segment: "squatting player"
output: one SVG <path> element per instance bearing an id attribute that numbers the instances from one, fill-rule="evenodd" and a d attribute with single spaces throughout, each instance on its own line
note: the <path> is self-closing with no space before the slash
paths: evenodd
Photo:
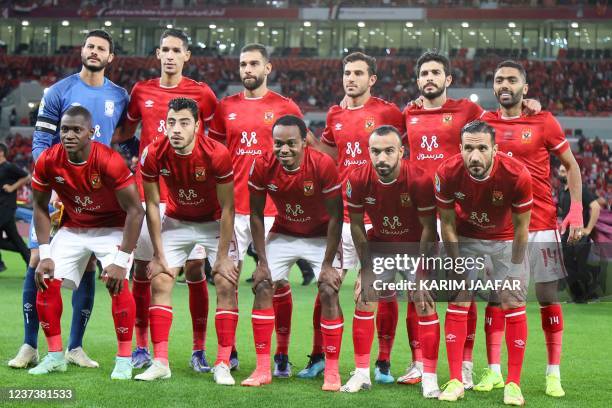
<path id="1" fill-rule="evenodd" d="M 89 111 L 82 106 L 72 106 L 64 113 L 59 126 L 61 142 L 43 152 L 36 163 L 32 181 L 34 196 L 34 217 L 36 231 L 40 246 L 40 261 L 36 270 L 36 285 L 38 289 L 36 306 L 47 341 L 49 353 L 38 365 L 30 370 L 30 374 L 41 375 L 56 371 L 67 371 L 67 361 L 62 352 L 61 326 L 62 300 L 60 290 L 62 286 L 75 290 L 80 286 L 89 258 L 94 254 L 100 261 L 104 269 L 103 276 L 112 299 L 112 312 L 118 345 L 116 363 L 111 379 L 131 379 L 132 371 L 130 354 L 135 314 L 135 305 L 129 289 L 127 274 L 131 266 L 132 256 L 144 216 L 133 177 L 120 154 L 98 142 L 92 140 L 95 131 Z M 57 193 L 65 208 L 61 227 L 50 244 L 50 220 L 48 209 L 52 189 Z"/>
<path id="2" fill-rule="evenodd" d="M 443 162 L 437 170 L 435 178 L 436 199 L 440 213 L 442 238 L 449 255 L 454 258 L 461 256 L 473 258 L 480 255 L 489 255 L 493 265 L 492 278 L 498 280 L 506 280 L 520 283 L 502 289 L 500 295 L 505 321 L 508 356 L 508 374 L 504 392 L 504 404 L 523 405 L 524 401 L 520 388 L 520 378 L 527 338 L 527 321 L 525 311 L 526 290 L 528 278 L 525 259 L 531 206 L 533 202 L 531 177 L 527 169 L 518 161 L 497 151 L 496 132 L 483 121 L 477 120 L 466 125 L 461 131 L 461 153 Z M 451 293 L 445 320 L 445 336 L 450 375 L 450 380 L 444 387 L 438 399 L 446 401 L 456 401 L 464 396 L 464 385 L 462 381 L 462 365 L 464 346 L 467 336 L 467 318 L 472 296 L 469 289 L 457 289 Z M 456 282 L 468 282 L 467 276 L 454 271 L 448 272 L 448 278 Z"/>
<path id="3" fill-rule="evenodd" d="M 345 188 L 350 217 L 352 237 L 362 265 L 367 265 L 368 252 L 376 254 L 383 242 L 400 244 L 413 257 L 429 252 L 428 243 L 436 241 L 435 199 L 431 178 L 423 169 L 403 159 L 404 149 L 400 132 L 392 126 L 384 125 L 374 130 L 369 139 L 370 162 L 353 170 L 348 177 Z M 356 308 L 353 320 L 353 335 L 356 368 L 353 375 L 340 391 L 354 392 L 371 387 L 370 374 L 370 354 L 374 333 L 374 314 L 377 299 L 363 294 L 371 292 L 372 278 L 371 271 L 364 277 L 363 267 L 359 277 L 360 283 L 355 294 Z M 427 398 L 437 398 L 439 391 L 436 376 L 437 357 L 439 341 L 439 323 L 433 302 L 429 302 L 419 309 L 419 323 L 423 325 L 420 337 L 427 339 L 424 354 L 426 374 L 423 383 L 423 395 Z M 376 277 L 385 282 L 394 281 L 396 270 Z M 373 227 L 366 232 L 364 217 L 368 214 Z M 389 294 L 384 290 L 378 293 L 378 297 Z"/>
<path id="4" fill-rule="evenodd" d="M 198 103 L 200 123 L 204 124 L 210 121 L 216 108 L 217 100 L 215 95 L 208 85 L 183 76 L 182 72 L 184 65 L 190 60 L 189 39 L 185 33 L 177 29 L 168 29 L 163 32 L 156 52 L 161 64 L 161 77 L 138 82 L 133 87 L 127 111 L 127 117 L 118 139 L 127 139 L 133 136 L 140 122 L 141 125 L 139 157 L 145 147 L 158 138 L 165 138 L 168 101 L 180 96 L 191 98 Z M 196 372 L 206 372 L 210 370 L 205 354 L 205 342 L 208 313 L 208 289 L 202 270 L 202 262 L 205 253 L 199 244 L 190 255 L 185 266 L 185 276 L 189 290 L 189 303 L 192 321 L 193 337 L 193 350 L 190 364 Z M 132 355 L 134 367 L 141 368 L 149 365 L 151 359 L 148 349 L 149 334 L 148 311 L 150 304 L 150 281 L 147 277 L 146 267 L 153 257 L 153 249 L 145 222 L 135 252 L 135 265 L 132 289 L 136 304 L 136 348 Z M 160 215 L 163 219 L 165 211 L 167 190 L 163 179 L 160 183 Z M 139 164 L 135 177 L 144 206 L 144 196 Z M 203 138 L 204 126 L 200 126 L 198 135 Z"/>
<path id="5" fill-rule="evenodd" d="M 346 181 L 350 172 L 355 168 L 365 165 L 369 161 L 368 150 L 368 139 L 373 130 L 381 125 L 392 125 L 404 136 L 404 127 L 402 114 L 394 104 L 372 96 L 371 91 L 377 80 L 376 58 L 357 52 L 348 55 L 343 60 L 343 84 L 346 107 L 335 105 L 330 108 L 327 114 L 326 126 L 320 141 L 314 143 L 316 148 L 329 154 L 336 160 L 342 183 Z M 398 305 L 395 296 L 381 298 L 378 304 L 377 324 L 379 343 L 379 353 L 375 370 L 375 381 L 383 383 L 391 383 L 395 381 L 390 372 L 390 356 L 395 334 L 398 316 Z M 345 203 L 344 223 L 342 236 L 343 266 L 346 270 L 357 267 L 359 259 L 352 240 L 348 210 Z M 317 375 L 323 368 L 322 356 L 320 346 L 320 334 L 317 336 L 317 325 L 315 321 L 315 339 L 309 363 L 298 376 L 310 378 Z M 367 214 L 365 218 L 366 230 L 372 227 Z"/>
<path id="6" fill-rule="evenodd" d="M 480 106 L 467 99 L 453 99 L 447 97 L 447 88 L 452 84 L 451 63 L 447 57 L 436 52 L 424 52 L 416 62 L 416 80 L 420 95 L 420 106 L 411 103 L 404 111 L 405 126 L 410 150 L 409 160 L 424 168 L 433 181 L 435 172 L 441 162 L 459 153 L 460 139 L 460 131 L 466 124 L 481 117 L 484 112 Z M 421 348 L 425 346 L 418 339 L 419 324 L 414 303 L 409 301 L 406 321 L 413 362 L 407 369 L 405 374 L 398 379 L 398 383 L 411 384 L 420 382 L 423 365 L 421 358 Z M 466 390 L 473 387 L 472 373 L 473 369 L 472 354 L 474 345 L 477 316 L 476 304 L 472 302 L 468 315 L 468 338 L 465 345 L 463 360 L 463 380 Z M 527 112 L 538 112 L 541 108 L 539 102 L 532 100 L 524 100 L 524 107 Z"/>
<path id="7" fill-rule="evenodd" d="M 266 48 L 260 44 L 247 44 L 241 50 L 239 59 L 241 80 L 244 87 L 242 92 L 222 99 L 212 120 L 209 135 L 213 138 L 226 144 L 231 155 L 235 176 L 235 204 L 236 208 L 235 231 L 239 257 L 241 263 L 252 240 L 249 219 L 248 173 L 254 159 L 264 154 L 272 152 L 272 126 L 279 117 L 290 114 L 303 117 L 299 107 L 290 99 L 268 89 L 267 78 L 273 68 Z M 274 375 L 280 377 L 290 377 L 291 371 L 288 355 L 288 349 L 290 337 L 292 306 L 291 288 L 286 280 L 276 283 L 274 301 L 277 348 L 274 359 L 275 363 Z M 277 210 L 269 198 L 264 211 L 266 232 L 271 228 Z M 233 352 L 232 369 L 238 363 Z"/>
<path id="8" fill-rule="evenodd" d="M 274 283 L 283 280 L 287 280 L 290 269 L 298 259 L 303 259 L 310 264 L 318 280 L 321 309 L 321 326 L 327 361 L 325 369 L 323 390 L 337 391 L 341 385 L 338 367 L 343 326 L 343 319 L 338 298 L 341 275 L 333 265 L 340 241 L 343 215 L 341 192 L 341 186 L 335 164 L 329 156 L 306 146 L 307 127 L 301 118 L 291 115 L 279 117 L 273 127 L 273 153 L 267 153 L 254 159 L 248 182 L 250 193 L 250 220 L 253 240 L 259 259 L 253 282 L 255 297 L 252 314 L 252 321 L 257 359 L 257 367 L 251 376 L 241 383 L 246 386 L 258 386 L 271 383 L 270 366 L 270 347 L 274 313 L 272 305 Z M 272 228 L 266 238 L 264 221 L 266 198 L 269 195 L 279 210 Z"/>
<path id="9" fill-rule="evenodd" d="M 498 65 L 494 78 L 494 93 L 500 104 L 498 112 L 488 112 L 482 118 L 497 131 L 499 149 L 523 163 L 531 173 L 534 185 L 534 201 L 529 233 L 529 265 L 535 281 L 536 296 L 540 304 L 541 322 L 546 344 L 548 364 L 546 370 L 546 394 L 555 397 L 565 396 L 560 380 L 560 361 L 562 345 L 563 323 L 562 310 L 557 298 L 558 281 L 565 277 L 556 218 L 556 207 L 553 201 L 550 180 L 550 153 L 555 154 L 567 170 L 571 202 L 570 212 L 562 224 L 562 229 L 570 228 L 569 241 L 579 240 L 583 234 L 582 201 L 582 186 L 580 169 L 571 151 L 570 146 L 559 123 L 549 111 L 530 116 L 523 115 L 520 108 L 528 89 L 525 70 L 521 64 L 513 61 L 504 61 Z M 486 329 L 489 366 L 476 390 L 489 391 L 503 382 L 499 367 L 500 352 L 499 347 L 503 323 L 498 304 L 489 304 Z"/>
<path id="10" fill-rule="evenodd" d="M 91 139 L 109 146 L 116 128 L 121 122 L 128 100 L 127 91 L 104 77 L 105 69 L 114 60 L 114 43 L 110 34 L 102 30 L 92 30 L 86 36 L 81 51 L 82 68 L 80 72 L 69 76 L 50 87 L 42 97 L 33 136 L 32 151 L 35 161 L 44 150 L 60 141 L 59 124 L 62 116 L 71 106 L 78 105 L 85 107 L 91 114 L 94 133 Z M 66 353 L 67 360 L 82 367 L 99 367 L 98 363 L 90 359 L 81 347 L 87 323 L 90 319 L 93 308 L 95 289 L 95 259 L 91 259 L 78 290 L 73 292 L 72 305 L 73 310 L 70 336 Z M 24 368 L 38 361 L 37 341 L 38 335 L 38 318 L 34 307 L 36 299 L 36 289 L 34 281 L 34 272 L 38 263 L 38 245 L 33 224 L 31 228 L 29 247 L 33 250 L 25 278 L 23 290 L 24 331 L 24 342 L 15 358 L 9 361 L 9 366 L 16 368 Z"/>
<path id="11" fill-rule="evenodd" d="M 200 125 L 198 106 L 194 100 L 180 97 L 169 101 L 166 124 L 168 137 L 158 139 L 144 149 L 141 158 L 141 170 L 146 202 L 147 221 L 155 256 L 149 264 L 152 294 L 149 316 L 154 355 L 152 365 L 143 373 L 137 375 L 134 379 L 147 381 L 169 378 L 171 374 L 168 359 L 169 334 L 173 316 L 172 305 L 172 290 L 175 279 L 196 244 L 202 245 L 211 264 L 217 293 L 217 308 L 215 318 L 218 340 L 218 355 L 214 370 L 214 379 L 218 384 L 233 385 L 234 381 L 230 373 L 229 363 L 230 353 L 235 341 L 235 333 L 238 316 L 237 300 L 235 295 L 239 274 L 230 254 L 233 235 L 234 208 L 233 197 L 233 172 L 230 157 L 224 145 L 209 138 L 197 137 Z M 160 178 L 164 179 L 167 189 L 167 205 L 165 217 L 161 219 L 159 210 L 160 198 Z"/>

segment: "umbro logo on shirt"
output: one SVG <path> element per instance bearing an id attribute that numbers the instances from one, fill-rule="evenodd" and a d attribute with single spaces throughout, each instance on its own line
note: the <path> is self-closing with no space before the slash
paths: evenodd
<path id="1" fill-rule="evenodd" d="M 272 184 L 268 184 L 267 186 L 269 190 L 273 191 L 277 191 L 278 189 L 278 187 L 276 185 Z"/>
<path id="2" fill-rule="evenodd" d="M 454 194 L 457 199 L 462 200 L 465 198 L 465 194 L 461 192 L 455 192 Z"/>
<path id="3" fill-rule="evenodd" d="M 371 197 L 365 197 L 365 200 L 366 204 L 370 204 L 371 205 L 375 204 L 376 200 L 375 198 Z"/>
<path id="4" fill-rule="evenodd" d="M 335 126 L 335 130 L 338 131 L 340 131 L 342 129 L 342 125 L 341 123 L 337 123 Z"/>
<path id="5" fill-rule="evenodd" d="M 418 122 L 418 118 L 416 117 L 412 117 L 409 124 L 412 125 L 417 124 Z"/>
<path id="6" fill-rule="evenodd" d="M 170 171 L 167 169 L 163 168 L 160 170 L 160 174 L 163 176 L 168 176 L 170 175 Z"/>
<path id="7" fill-rule="evenodd" d="M 235 113 L 230 113 L 228 116 L 228 120 L 235 120 L 237 116 L 237 114 Z"/>
<path id="8" fill-rule="evenodd" d="M 64 184 L 65 180 L 65 179 L 60 176 L 56 176 L 55 179 L 56 182 L 62 184 Z"/>
<path id="9" fill-rule="evenodd" d="M 152 100 L 146 100 L 145 103 L 145 108 L 152 108 L 154 104 L 154 101 Z"/>

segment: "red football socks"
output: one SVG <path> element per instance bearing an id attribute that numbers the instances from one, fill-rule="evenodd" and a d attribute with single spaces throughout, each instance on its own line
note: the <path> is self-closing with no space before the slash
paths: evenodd
<path id="1" fill-rule="evenodd" d="M 370 356 L 372 344 L 374 336 L 374 312 L 363 311 L 355 310 L 353 321 L 353 332 L 354 356 L 356 368 L 369 368 L 370 364 Z"/>
<path id="2" fill-rule="evenodd" d="M 544 332 L 549 365 L 559 365 L 561 357 L 563 331 L 564 327 L 562 309 L 560 304 L 552 304 L 540 308 L 541 316 L 542 328 Z"/>
<path id="3" fill-rule="evenodd" d="M 275 324 L 274 308 L 269 308 L 267 309 L 253 309 L 252 314 L 252 324 L 256 355 L 257 359 L 257 370 L 262 370 L 266 372 L 270 372 L 270 359 L 271 339 Z"/>
<path id="4" fill-rule="evenodd" d="M 37 291 L 36 306 L 40 324 L 43 329 L 47 340 L 49 352 L 62 352 L 61 324 L 61 317 L 63 309 L 63 305 L 60 291 L 62 283 L 61 279 L 45 279 L 48 288 L 44 291 Z"/>
<path id="5" fill-rule="evenodd" d="M 494 364 L 499 365 L 501 357 L 501 346 L 504 335 L 505 327 L 505 314 L 501 307 L 491 306 L 487 306 L 485 310 L 485 327 L 484 325 L 485 332 L 487 355 L 488 364 L 490 365 Z"/>
<path id="6" fill-rule="evenodd" d="M 450 379 L 456 379 L 462 382 L 462 366 L 464 345 L 467 335 L 467 320 L 469 307 L 463 307 L 449 303 L 446 315 L 445 326 L 445 336 L 450 375 Z"/>
<path id="7" fill-rule="evenodd" d="M 506 322 L 506 335 L 505 335 L 508 354 L 508 373 L 506 383 L 513 382 L 520 386 L 521 371 L 523 364 L 525 350 L 527 339 L 527 322 L 525 306 L 504 311 Z"/>
<path id="8" fill-rule="evenodd" d="M 149 310 L 151 298 L 151 280 L 139 280 L 133 279 L 132 286 L 132 293 L 136 307 L 135 329 L 136 339 L 136 346 L 143 348 L 148 348 L 149 342 Z"/>
<path id="9" fill-rule="evenodd" d="M 435 374 L 437 369 L 438 356 L 440 339 L 440 325 L 438 315 L 435 313 L 425 316 L 420 316 L 418 321 L 419 327 L 419 341 L 422 347 L 423 372 L 428 373 Z"/>
<path id="10" fill-rule="evenodd" d="M 398 318 L 398 304 L 397 299 L 394 295 L 392 298 L 382 299 L 379 300 L 377 311 L 376 324 L 379 342 L 379 349 L 378 360 L 383 361 L 390 361 L 390 355 L 394 341 Z"/>
<path id="11" fill-rule="evenodd" d="M 421 345 L 419 337 L 419 320 L 414 302 L 409 302 L 408 304 L 406 322 L 409 344 L 411 349 L 412 359 L 413 362 L 422 361 L 422 354 Z"/>
<path id="12" fill-rule="evenodd" d="M 118 345 L 118 349 L 117 356 L 122 357 L 130 357 L 135 318 L 136 307 L 134 299 L 129 289 L 129 282 L 126 278 L 123 282 L 122 288 L 119 294 L 111 296 L 112 312 L 114 324 Z"/>
<path id="13" fill-rule="evenodd" d="M 288 354 L 288 350 L 290 338 L 291 326 L 292 310 L 293 304 L 292 302 L 291 287 L 288 285 L 276 288 L 273 297 L 273 305 L 275 316 L 275 325 L 277 344 L 276 354 Z"/>
<path id="14" fill-rule="evenodd" d="M 222 309 L 216 308 L 215 324 L 218 340 L 218 351 L 217 358 L 215 365 L 222 363 L 222 362 L 229 366 L 229 360 L 232 349 L 235 343 L 235 335 L 238 319 L 238 309 Z"/>
<path id="15" fill-rule="evenodd" d="M 207 322 L 208 317 L 209 303 L 207 283 L 205 279 L 197 282 L 187 281 L 189 292 L 189 307 L 192 321 L 193 339 L 193 350 L 205 350 L 205 345 Z"/>
<path id="16" fill-rule="evenodd" d="M 472 301 L 470 308 L 468 312 L 467 325 L 467 335 L 464 347 L 463 354 L 463 361 L 467 361 L 471 362 L 473 359 L 473 351 L 475 339 L 477 321 L 477 317 L 478 311 L 476 302 Z"/>
<path id="17" fill-rule="evenodd" d="M 173 311 L 171 306 L 165 305 L 151 305 L 149 309 L 149 314 L 151 333 L 151 338 L 153 345 L 154 358 L 161 361 L 166 364 L 168 364 L 168 344 L 169 334 L 173 318 Z"/>

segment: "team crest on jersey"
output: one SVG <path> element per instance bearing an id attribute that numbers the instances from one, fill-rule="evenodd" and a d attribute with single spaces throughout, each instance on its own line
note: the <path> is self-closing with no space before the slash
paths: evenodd
<path id="1" fill-rule="evenodd" d="M 501 206 L 503 203 L 503 194 L 502 192 L 497 190 L 493 190 L 492 195 L 492 204 L 497 206 Z"/>
<path id="2" fill-rule="evenodd" d="M 367 131 L 373 131 L 376 125 L 375 119 L 372 117 L 365 119 L 365 130 Z"/>
<path id="3" fill-rule="evenodd" d="M 205 181 L 206 177 L 206 174 L 205 167 L 196 166 L 195 169 L 195 180 L 199 182 Z"/>
<path id="4" fill-rule="evenodd" d="M 452 123 L 453 117 L 452 113 L 445 113 L 443 116 L 442 120 L 443 124 L 448 125 L 449 125 Z"/>
<path id="5" fill-rule="evenodd" d="M 307 196 L 312 196 L 314 193 L 314 184 L 312 180 L 305 180 L 304 183 L 304 195 Z"/>
<path id="6" fill-rule="evenodd" d="M 272 124 L 273 122 L 274 117 L 274 113 L 271 111 L 266 111 L 264 114 L 264 123 L 267 124 Z"/>
<path id="7" fill-rule="evenodd" d="M 349 180 L 347 180 L 346 185 L 346 192 L 347 198 L 351 198 L 352 194 L 352 188 L 351 184 Z"/>
<path id="8" fill-rule="evenodd" d="M 524 129 L 523 129 L 521 133 L 521 139 L 522 143 L 529 143 L 531 142 L 532 134 L 532 130 L 528 128 Z"/>
<path id="9" fill-rule="evenodd" d="M 401 207 L 411 207 L 412 205 L 412 204 L 409 193 L 401 193 L 400 195 L 400 199 Z"/>
<path id="10" fill-rule="evenodd" d="M 90 181 L 92 186 L 94 189 L 98 189 L 102 187 L 102 185 L 99 173 L 95 172 L 93 172 L 90 177 Z"/>
<path id="11" fill-rule="evenodd" d="M 438 193 L 441 191 L 440 182 L 440 180 L 438 175 L 436 172 L 435 177 L 435 188 Z"/>
<path id="12" fill-rule="evenodd" d="M 105 103 L 105 115 L 111 117 L 113 116 L 115 107 L 114 105 L 114 101 L 110 100 L 106 100 Z"/>

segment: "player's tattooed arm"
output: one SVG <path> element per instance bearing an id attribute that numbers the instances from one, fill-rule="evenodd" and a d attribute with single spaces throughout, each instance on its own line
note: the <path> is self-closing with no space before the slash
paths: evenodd
<path id="1" fill-rule="evenodd" d="M 564 234 L 568 226 L 570 230 L 568 238 L 569 243 L 575 242 L 581 239 L 583 235 L 582 198 L 582 182 L 580 169 L 578 163 L 569 148 L 559 155 L 559 159 L 567 170 L 567 177 L 571 200 L 570 209 L 569 213 L 563 221 L 561 227 L 561 233 Z"/>
<path id="2" fill-rule="evenodd" d="M 330 285 L 336 292 L 339 291 L 342 281 L 342 277 L 333 266 L 333 262 L 337 253 L 341 238 L 343 219 L 343 204 L 341 196 L 337 196 L 329 198 L 324 201 L 327 212 L 330 217 L 328 224 L 326 248 L 321 271 L 320 282 L 325 282 Z"/>
<path id="3" fill-rule="evenodd" d="M 234 183 L 230 182 L 216 185 L 216 191 L 219 204 L 221 208 L 220 231 L 220 236 L 218 245 L 217 258 L 212 268 L 212 275 L 219 274 L 224 278 L 234 285 L 238 285 L 239 273 L 237 266 L 229 256 L 230 243 L 234 232 L 234 219 L 235 215 L 234 198 Z"/>
<path id="4" fill-rule="evenodd" d="M 458 237 L 456 229 L 456 214 L 454 209 L 447 209 L 438 207 L 441 223 L 441 235 L 447 254 L 452 258 L 458 258 L 459 256 Z"/>
<path id="5" fill-rule="evenodd" d="M 46 246 L 47 249 L 50 241 L 50 234 L 51 224 L 48 207 L 51 197 L 51 192 L 44 192 L 33 188 L 33 220 L 36 233 L 40 247 Z M 55 265 L 52 259 L 41 253 L 41 259 L 36 269 L 35 278 L 35 282 L 38 289 L 43 291 L 47 289 L 47 285 L 44 280 L 46 278 L 53 279 Z"/>
<path id="6" fill-rule="evenodd" d="M 135 247 L 139 236 L 145 214 L 140 202 L 138 193 L 135 183 L 114 192 L 120 206 L 126 213 L 122 242 L 118 250 L 118 255 L 125 254 L 131 254 Z M 123 283 L 127 276 L 128 270 L 116 260 L 104 269 L 104 274 L 107 278 L 106 285 L 111 294 L 117 294 L 121 292 Z"/>
<path id="7" fill-rule="evenodd" d="M 253 292 L 262 281 L 268 280 L 272 285 L 271 278 L 271 274 L 269 270 L 265 245 L 265 235 L 264 212 L 265 204 L 267 195 L 265 195 L 250 193 L 250 225 L 253 242 L 253 245 L 258 256 L 258 263 L 255 271 L 253 275 Z"/>
<path id="8" fill-rule="evenodd" d="M 158 182 L 149 182 L 143 181 L 143 185 L 146 207 L 146 221 L 152 244 L 154 256 L 147 269 L 147 276 L 150 280 L 156 275 L 160 273 L 166 273 L 174 278 L 167 265 L 163 248 L 161 237 L 161 221 L 159 205 L 160 205 L 160 190 Z"/>

